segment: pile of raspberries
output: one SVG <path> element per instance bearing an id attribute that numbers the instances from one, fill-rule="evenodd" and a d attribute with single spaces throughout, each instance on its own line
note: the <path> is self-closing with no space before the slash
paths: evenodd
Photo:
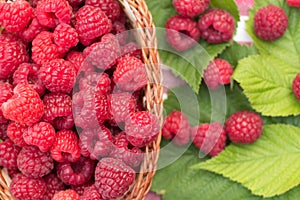
<path id="1" fill-rule="evenodd" d="M 17 0 L 13 2 L 0 2 L 0 25 L 3 29 L 0 38 L 0 137 L 3 142 L 0 143 L 0 167 L 6 168 L 12 180 L 9 191 L 17 200 L 56 200 L 60 199 L 85 200 L 107 200 L 121 198 L 134 184 L 136 174 L 143 160 L 145 147 L 156 139 L 160 129 L 157 117 L 144 109 L 144 88 L 147 83 L 147 74 L 142 58 L 142 53 L 137 43 L 128 41 L 129 37 L 126 32 L 127 20 L 117 0 Z"/>

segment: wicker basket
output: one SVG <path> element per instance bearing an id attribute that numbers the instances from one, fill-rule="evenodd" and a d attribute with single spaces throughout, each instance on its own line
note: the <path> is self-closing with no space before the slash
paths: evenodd
<path id="1" fill-rule="evenodd" d="M 152 20 L 152 16 L 147 7 L 145 0 L 119 0 L 120 3 L 128 19 L 130 20 L 132 28 L 138 29 L 137 39 L 142 49 L 143 60 L 145 64 L 147 72 L 149 85 L 147 85 L 145 94 L 146 100 L 146 109 L 150 111 L 157 116 L 162 124 L 163 100 L 162 101 L 163 92 L 163 88 L 161 84 L 161 74 L 159 65 L 160 61 L 157 49 L 156 31 Z M 127 200 L 132 200 L 134 199 L 139 200 L 143 199 L 150 189 L 155 172 L 158 158 L 161 138 L 161 132 L 157 139 L 151 144 L 146 147 L 146 155 L 141 167 L 140 171 L 132 188 L 127 194 L 125 198 Z M 9 192 L 9 186 L 11 181 L 5 169 L 0 169 L 0 199 L 3 200 L 15 200 L 14 199 Z"/>

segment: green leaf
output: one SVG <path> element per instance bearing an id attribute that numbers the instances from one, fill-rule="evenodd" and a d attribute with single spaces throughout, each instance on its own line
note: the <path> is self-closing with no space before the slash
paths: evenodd
<path id="1" fill-rule="evenodd" d="M 289 66 L 287 63 L 272 56 L 251 56 L 240 61 L 238 66 L 234 73 L 233 78 L 240 83 L 253 108 L 264 115 L 269 116 L 281 116 L 296 115 L 300 114 L 300 105 L 296 98 L 293 94 L 292 89 L 292 81 L 298 72 L 298 68 Z"/>
<path id="2" fill-rule="evenodd" d="M 265 197 L 271 197 L 282 194 L 300 184 L 300 160 L 298 159 L 300 155 L 300 129 L 290 125 L 276 124 L 278 125 L 265 125 L 262 137 L 257 141 L 250 145 L 240 145 L 232 144 L 229 146 L 218 156 L 204 163 L 200 163 L 194 167 L 197 168 L 208 170 L 222 175 L 240 183 L 251 190 L 253 194 Z"/>

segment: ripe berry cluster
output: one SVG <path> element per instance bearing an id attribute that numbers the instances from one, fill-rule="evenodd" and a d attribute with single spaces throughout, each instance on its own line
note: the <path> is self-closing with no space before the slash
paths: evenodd
<path id="1" fill-rule="evenodd" d="M 147 76 L 142 57 L 142 53 L 137 43 L 129 41 L 126 31 L 126 18 L 117 0 L 29 0 L 17 0 L 13 2 L 0 2 L 0 26 L 4 29 L 0 35 L 0 140 L 0 167 L 7 168 L 12 179 L 10 191 L 15 198 L 20 200 L 37 199 L 49 200 L 64 199 L 82 200 L 99 199 L 117 199 L 124 195 L 134 182 L 136 172 L 144 159 L 143 151 L 147 145 L 155 140 L 159 132 L 159 122 L 156 116 L 145 110 L 143 105 L 144 87 L 147 83 Z"/>

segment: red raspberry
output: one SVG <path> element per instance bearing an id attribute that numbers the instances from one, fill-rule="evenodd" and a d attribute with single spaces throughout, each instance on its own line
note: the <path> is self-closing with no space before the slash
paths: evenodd
<path id="1" fill-rule="evenodd" d="M 112 28 L 111 33 L 112 33 L 116 36 L 118 40 L 120 45 L 125 45 L 126 43 L 127 37 L 128 39 L 128 34 L 127 30 L 125 26 L 126 25 L 118 21 L 116 21 L 112 24 Z"/>
<path id="2" fill-rule="evenodd" d="M 8 119 L 12 120 L 20 124 L 23 124 L 29 126 L 39 121 L 42 117 L 44 113 L 44 105 L 37 92 L 30 87 L 29 85 L 19 84 L 14 88 L 14 95 L 6 102 L 2 104 L 1 108 L 3 112 L 4 117 Z"/>
<path id="3" fill-rule="evenodd" d="M 80 200 L 80 196 L 73 190 L 69 190 L 71 189 L 63 191 L 62 191 L 55 193 L 55 194 L 52 199 L 53 200 Z"/>
<path id="4" fill-rule="evenodd" d="M 13 88 L 11 84 L 10 86 L 10 84 L 6 82 L 1 82 L 0 80 L 0 92 L 1 90 L 0 97 L 0 124 L 3 124 L 8 122 L 8 121 L 3 115 L 1 108 L 2 104 L 12 97 L 13 95 Z"/>
<path id="5" fill-rule="evenodd" d="M 201 150 L 203 152 L 213 157 L 218 155 L 221 151 L 222 152 L 225 147 L 226 143 L 226 134 L 223 125 L 218 122 L 214 122 L 210 124 L 203 124 L 195 127 L 191 129 L 193 140 L 193 142 L 197 148 Z"/>
<path id="6" fill-rule="evenodd" d="M 65 184 L 72 185 L 80 185 L 85 183 L 90 180 L 91 176 L 93 175 L 94 169 L 94 161 L 88 158 L 82 157 L 80 157 L 80 158 L 77 162 L 71 163 L 70 162 L 58 163 L 57 168 L 57 172 L 58 176 Z"/>
<path id="7" fill-rule="evenodd" d="M 85 3 L 87 5 L 89 5 L 100 8 L 111 21 L 114 21 L 119 17 L 121 8 L 117 0 L 86 0 Z"/>
<path id="8" fill-rule="evenodd" d="M 136 100 L 130 93 L 124 92 L 122 93 L 115 93 L 111 94 L 109 98 L 111 110 L 112 119 L 116 121 L 117 123 L 122 122 L 124 122 L 128 115 L 136 110 Z"/>
<path id="9" fill-rule="evenodd" d="M 142 53 L 141 48 L 138 46 L 139 45 L 133 42 L 129 42 L 131 43 L 127 43 L 126 45 L 122 46 L 121 51 L 122 52 L 121 55 L 124 56 L 132 56 L 137 58 L 141 60 L 142 58 Z"/>
<path id="10" fill-rule="evenodd" d="M 56 133 L 56 138 L 50 150 L 52 158 L 58 162 L 68 162 L 66 161 L 72 162 L 76 162 L 80 157 L 80 151 L 78 143 L 78 138 L 75 132 L 74 132 L 70 130 L 62 130 Z"/>
<path id="11" fill-rule="evenodd" d="M 71 92 L 72 89 L 75 82 L 76 76 L 76 72 L 75 68 L 72 63 L 63 59 L 54 59 L 56 60 L 51 60 L 51 61 L 42 65 L 39 72 L 39 76 L 46 88 L 52 92 L 60 92 L 67 93 Z"/>
<path id="12" fill-rule="evenodd" d="M 54 163 L 51 157 L 49 152 L 41 152 L 37 147 L 33 146 L 27 146 L 22 148 L 22 149 L 18 155 L 17 162 L 18 169 L 25 175 L 29 177 L 37 178 L 41 177 L 50 173 L 54 167 Z"/>
<path id="13" fill-rule="evenodd" d="M 105 70 L 110 68 L 116 63 L 118 58 L 119 58 L 121 52 L 119 43 L 117 39 L 114 35 L 110 34 L 106 34 L 101 38 L 101 42 L 99 42 L 95 43 L 88 47 L 84 49 L 83 53 L 86 60 L 93 65 L 99 69 L 103 69 Z"/>
<path id="14" fill-rule="evenodd" d="M 37 5 L 36 10 L 36 15 L 38 20 L 40 24 L 47 27 L 52 28 L 56 27 L 59 23 L 63 23 L 70 24 L 71 17 L 72 15 L 72 8 L 66 0 L 40 0 Z"/>
<path id="15" fill-rule="evenodd" d="M 112 27 L 112 23 L 101 9 L 89 5 L 85 5 L 77 11 L 76 16 L 76 30 L 79 35 L 80 42 L 82 42 L 82 40 L 92 40 L 105 34 L 110 32 Z"/>
<path id="16" fill-rule="evenodd" d="M 63 129 L 70 129 L 74 126 L 74 122 L 72 110 L 72 100 L 70 96 L 66 94 L 58 93 L 50 93 L 45 95 L 43 100 L 45 108 L 44 120 L 50 122 L 55 128 L 60 130 Z"/>
<path id="17" fill-rule="evenodd" d="M 215 90 L 219 88 L 220 84 L 221 85 L 229 84 L 231 80 L 231 76 L 233 72 L 233 69 L 230 63 L 229 63 L 225 60 L 216 58 L 216 59 L 210 62 L 204 73 L 203 77 L 205 82 L 209 89 Z"/>
<path id="18" fill-rule="evenodd" d="M 43 200 L 51 200 L 55 193 L 59 191 L 61 191 L 65 189 L 65 187 L 63 183 L 56 175 L 57 174 L 50 174 L 46 176 L 45 175 L 44 180 L 45 182 L 47 187 L 47 191 L 44 195 Z"/>
<path id="19" fill-rule="evenodd" d="M 289 6 L 296 7 L 300 7 L 300 1 L 298 0 L 286 0 L 286 2 L 287 2 Z"/>
<path id="20" fill-rule="evenodd" d="M 110 100 L 109 96 L 105 95 L 96 95 L 95 98 L 95 106 L 96 116 L 99 123 L 102 124 L 106 121 L 111 119 L 112 117 L 110 102 Z"/>
<path id="21" fill-rule="evenodd" d="M 176 10 L 181 16 L 190 17 L 195 17 L 203 13 L 204 11 L 208 9 L 210 4 L 210 0 L 173 0 L 173 4 Z"/>
<path id="22" fill-rule="evenodd" d="M 102 196 L 99 194 L 97 189 L 95 185 L 93 185 L 85 189 L 83 195 L 81 196 L 81 200 L 104 200 L 100 197 Z"/>
<path id="23" fill-rule="evenodd" d="M 122 162 L 112 158 L 102 158 L 97 165 L 95 172 L 95 185 L 98 191 L 101 195 L 103 199 L 115 199 L 122 196 L 129 188 L 133 183 L 135 179 L 135 173 L 133 169 L 132 169 Z"/>
<path id="24" fill-rule="evenodd" d="M 19 65 L 25 62 L 29 62 L 29 56 L 26 50 L 26 46 L 15 38 L 13 36 L 4 34 L 0 34 L 0 79 L 7 79 L 12 75 Z"/>
<path id="25" fill-rule="evenodd" d="M 20 147 L 16 146 L 11 140 L 8 139 L 3 142 L 0 142 L 0 158 L 1 156 L 0 162 L 0 166 L 13 170 L 16 170 L 17 168 L 17 158 L 20 151 L 21 150 Z"/>
<path id="26" fill-rule="evenodd" d="M 70 50 L 69 49 L 76 46 L 79 41 L 78 36 L 78 34 L 74 28 L 67 24 L 61 23 L 63 24 L 59 24 L 55 29 L 53 33 L 54 41 L 55 44 L 62 48 L 66 49 L 66 52 Z"/>
<path id="27" fill-rule="evenodd" d="M 39 122 L 30 127 L 28 127 L 28 129 L 23 132 L 23 137 L 25 142 L 29 145 L 34 145 L 38 147 L 42 152 L 46 152 L 49 150 L 53 143 L 56 135 L 55 130 L 52 125 L 46 122 Z"/>
<path id="28" fill-rule="evenodd" d="M 300 73 L 298 73 L 294 79 L 293 81 L 292 88 L 294 94 L 298 100 L 299 102 L 300 100 Z M 0 104 L 1 106 L 1 102 Z"/>
<path id="29" fill-rule="evenodd" d="M 83 52 L 82 54 L 82 52 L 72 51 L 70 52 L 69 52 L 66 58 L 66 60 L 71 62 L 74 66 L 76 71 L 76 75 L 77 74 L 84 62 Z"/>
<path id="30" fill-rule="evenodd" d="M 50 61 L 56 59 L 63 57 L 62 53 L 60 52 L 64 51 L 55 44 L 54 45 L 53 37 L 53 33 L 47 32 L 48 31 L 44 31 L 40 33 L 39 33 L 32 42 L 32 59 L 36 64 L 41 65 Z"/>
<path id="31" fill-rule="evenodd" d="M 146 111 L 139 111 L 141 112 L 131 113 L 128 117 L 128 118 L 125 123 L 125 127 L 128 141 L 134 146 L 139 147 L 143 147 L 155 140 L 159 132 L 160 127 L 159 126 L 159 122 L 156 116 Z"/>
<path id="32" fill-rule="evenodd" d="M 162 200 L 162 197 L 159 195 L 153 192 L 149 191 L 145 197 L 145 199 L 143 200 Z"/>
<path id="33" fill-rule="evenodd" d="M 197 44 L 197 42 L 200 38 L 200 32 L 197 27 L 197 23 L 190 18 L 181 16 L 174 16 L 170 18 L 169 18 L 165 25 L 166 29 L 166 38 L 168 43 L 174 48 L 179 51 L 184 51 L 192 47 Z"/>
<path id="34" fill-rule="evenodd" d="M 163 126 L 162 131 L 162 135 L 163 135 L 165 139 L 172 139 L 175 144 L 179 146 L 187 144 L 190 140 L 190 127 L 188 119 L 185 114 L 179 111 L 173 111 L 166 117 Z"/>
<path id="35" fill-rule="evenodd" d="M 79 80 L 79 89 L 80 91 L 84 90 L 88 90 L 95 91 L 95 95 L 107 94 L 110 90 L 111 81 L 108 75 L 109 74 L 104 73 L 90 72 L 91 73 L 87 73 L 84 77 Z"/>
<path id="36" fill-rule="evenodd" d="M 0 140 L 4 141 L 4 140 L 8 139 L 7 134 L 7 132 L 8 122 L 6 123 L 0 123 Z"/>
<path id="37" fill-rule="evenodd" d="M 285 12 L 282 8 L 273 5 L 269 5 L 259 9 L 256 13 L 254 17 L 254 31 L 257 36 L 261 39 L 269 41 L 272 41 L 277 39 L 281 37 L 285 32 L 288 26 L 288 18 Z"/>
<path id="38" fill-rule="evenodd" d="M 77 13 L 77 11 L 82 4 L 84 4 L 84 0 L 68 0 L 69 4 L 72 6 L 74 14 L 76 11 Z"/>
<path id="39" fill-rule="evenodd" d="M 121 88 L 122 89 L 129 91 L 135 91 L 140 89 L 146 85 L 148 80 L 145 67 L 142 61 L 135 57 L 126 56 L 128 57 L 123 57 L 119 59 L 116 70 L 115 71 L 113 75 L 113 80 L 117 86 Z"/>
<path id="40" fill-rule="evenodd" d="M 14 122 L 10 122 L 7 128 L 7 136 L 18 146 L 22 147 L 27 146 L 27 145 L 23 138 L 23 134 L 27 128 L 27 126 L 19 124 Z"/>
<path id="41" fill-rule="evenodd" d="M 43 95 L 45 91 L 45 87 L 39 77 L 38 78 L 39 67 L 38 65 L 27 63 L 22 63 L 17 69 L 14 73 L 13 78 L 13 84 L 16 85 L 20 83 L 24 84 L 28 84 L 41 96 Z"/>
<path id="42" fill-rule="evenodd" d="M 240 111 L 231 115 L 227 120 L 225 125 L 226 131 L 228 135 L 230 140 L 235 143 L 242 144 L 249 144 L 254 142 L 261 136 L 263 127 L 263 122 L 261 118 L 257 113 L 250 111 Z"/>
<path id="43" fill-rule="evenodd" d="M 103 72 L 98 80 L 97 84 L 95 88 L 95 95 L 100 95 L 100 94 L 104 95 L 109 93 L 111 89 L 111 81 L 108 75 L 109 74 L 104 73 Z"/>
<path id="44" fill-rule="evenodd" d="M 16 198 L 20 200 L 33 200 L 42 199 L 47 190 L 47 188 L 45 182 L 42 178 L 29 178 L 22 174 L 17 174 L 12 180 L 10 187 L 10 191 L 12 195 Z"/>
<path id="45" fill-rule="evenodd" d="M 47 31 L 49 29 L 41 25 L 38 21 L 37 17 L 34 17 L 29 25 L 23 30 L 17 33 L 19 37 L 23 40 L 27 42 L 31 42 L 37 35 L 43 31 Z"/>
<path id="46" fill-rule="evenodd" d="M 11 3 L 4 2 L 0 2 L 0 26 L 3 26 L 8 32 L 12 32 L 15 33 L 22 30 L 28 25 L 30 21 L 33 16 L 33 9 L 27 1 L 23 0 L 16 0 L 18 1 L 10 2 Z"/>
<path id="47" fill-rule="evenodd" d="M 93 185 L 94 184 L 94 180 L 91 179 L 93 179 L 92 177 L 89 181 L 81 185 L 70 185 L 70 189 L 71 189 L 77 192 L 77 195 L 78 193 L 81 197 L 82 196 L 86 188 L 87 188 Z"/>
<path id="48" fill-rule="evenodd" d="M 216 9 L 212 9 L 205 14 L 201 17 L 200 18 L 198 22 L 198 27 L 201 33 L 202 38 L 206 40 L 207 40 L 208 43 L 217 43 L 228 42 L 232 37 L 234 32 L 235 26 L 235 21 L 231 14 L 224 10 L 215 8 Z"/>

